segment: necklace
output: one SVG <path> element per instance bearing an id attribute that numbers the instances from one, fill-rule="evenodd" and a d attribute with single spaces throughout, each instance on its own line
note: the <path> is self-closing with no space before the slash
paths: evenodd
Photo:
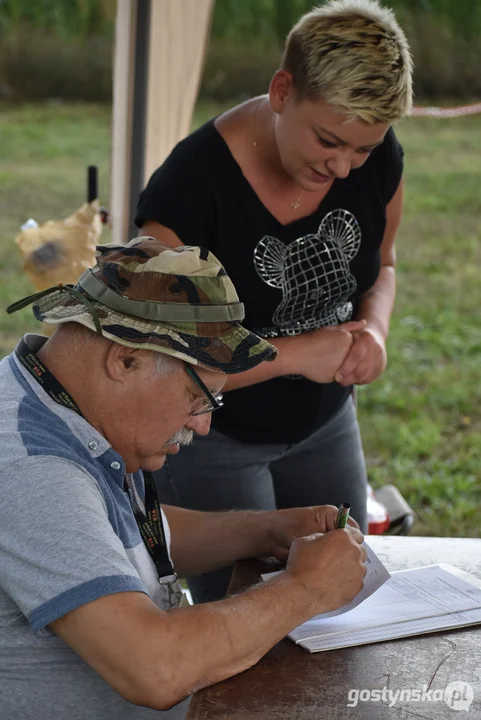
<path id="1" fill-rule="evenodd" d="M 256 124 L 257 112 L 259 107 L 262 102 L 262 99 L 257 102 L 253 112 L 252 133 L 252 144 L 255 149 L 257 149 L 256 132 Z M 298 198 L 294 200 L 289 203 L 292 209 L 296 210 L 300 207 L 301 201 L 304 195 L 305 190 L 303 189 Z M 273 178 L 272 174 L 269 174 L 269 177 Z"/>
<path id="2" fill-rule="evenodd" d="M 304 189 L 297 200 L 291 202 L 290 204 L 293 209 L 297 209 L 300 207 L 300 203 L 304 194 Z"/>

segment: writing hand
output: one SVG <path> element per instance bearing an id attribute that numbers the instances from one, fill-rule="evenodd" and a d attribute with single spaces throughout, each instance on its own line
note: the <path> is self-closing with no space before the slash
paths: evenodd
<path id="1" fill-rule="evenodd" d="M 322 505 L 310 507 L 286 509 L 268 513 L 269 517 L 263 525 L 268 531 L 268 543 L 264 554 L 275 557 L 282 562 L 287 559 L 291 545 L 297 538 L 319 533 L 325 533 L 335 529 L 338 512 L 338 508 L 332 505 Z M 347 523 L 354 528 L 359 528 L 358 524 L 351 516 Z"/>
<path id="2" fill-rule="evenodd" d="M 361 591 L 366 571 L 365 562 L 367 558 L 366 550 L 362 546 L 363 536 L 357 528 L 337 529 L 324 535 L 315 534 L 297 539 L 292 545 L 287 564 L 286 575 L 293 578 L 297 585 L 303 587 L 312 604 L 311 616 L 339 608 L 351 601 Z"/>

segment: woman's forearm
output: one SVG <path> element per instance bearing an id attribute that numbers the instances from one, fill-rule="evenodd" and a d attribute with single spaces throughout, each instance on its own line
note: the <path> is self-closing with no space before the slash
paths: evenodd
<path id="1" fill-rule="evenodd" d="M 390 320 L 394 304 L 396 291 L 396 285 L 395 268 L 389 264 L 381 267 L 380 273 L 376 282 L 370 290 L 366 292 L 359 303 L 356 315 L 358 319 L 366 319 L 368 326 L 373 326 L 380 333 L 385 341 L 389 331 Z"/>
<path id="2" fill-rule="evenodd" d="M 237 389 L 264 382 L 282 376 L 295 373 L 292 354 L 293 356 L 295 338 L 286 337 L 282 338 L 269 339 L 269 342 L 278 349 L 278 355 L 273 361 L 261 363 L 251 370 L 233 375 L 228 375 L 226 383 L 224 387 L 224 392 Z"/>
<path id="3" fill-rule="evenodd" d="M 274 362 L 266 362 L 249 371 L 228 377 L 224 390 L 233 390 L 269 380 L 275 377 L 286 375 L 300 375 L 316 383 L 328 383 L 333 382 L 335 374 L 349 351 L 353 341 L 351 333 L 362 330 L 364 326 L 364 322 L 353 321 L 339 325 L 320 328 L 313 331 L 290 337 L 277 338 L 270 342 L 277 347 L 279 354 Z"/>

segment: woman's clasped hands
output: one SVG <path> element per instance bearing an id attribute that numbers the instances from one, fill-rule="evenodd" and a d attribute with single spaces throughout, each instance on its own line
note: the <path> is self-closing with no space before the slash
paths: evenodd
<path id="1" fill-rule="evenodd" d="M 296 344 L 291 354 L 295 368 L 292 372 L 300 374 L 312 381 L 319 383 L 327 383 L 335 381 L 344 386 L 356 384 L 368 384 L 381 375 L 386 366 L 387 358 L 384 338 L 380 332 L 365 320 L 354 320 L 334 326 L 324 327 L 295 337 Z"/>
<path id="2" fill-rule="evenodd" d="M 334 378 L 338 383 L 344 386 L 369 384 L 379 377 L 385 369 L 387 362 L 387 357 L 384 337 L 379 330 L 367 323 L 363 329 L 352 333 L 353 342 L 349 351 L 342 364 L 337 371 Z"/>

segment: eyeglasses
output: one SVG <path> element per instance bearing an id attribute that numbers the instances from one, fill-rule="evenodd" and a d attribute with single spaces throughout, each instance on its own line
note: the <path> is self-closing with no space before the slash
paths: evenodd
<path id="1" fill-rule="evenodd" d="M 204 393 L 206 397 L 202 402 L 202 407 L 198 410 L 193 411 L 191 415 L 196 416 L 213 412 L 224 405 L 223 400 L 223 395 L 220 393 L 214 396 L 209 390 L 198 374 L 190 364 L 185 363 L 185 368 L 187 373 Z"/>

